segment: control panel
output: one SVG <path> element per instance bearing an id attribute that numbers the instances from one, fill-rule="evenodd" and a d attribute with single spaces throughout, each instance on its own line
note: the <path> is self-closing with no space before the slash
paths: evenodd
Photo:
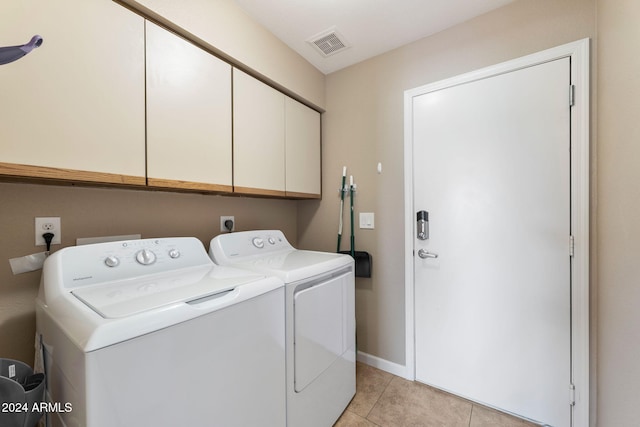
<path id="1" fill-rule="evenodd" d="M 257 230 L 222 234 L 217 236 L 211 241 L 209 253 L 215 261 L 219 260 L 221 264 L 231 260 L 249 257 L 256 255 L 263 255 L 280 251 L 286 251 L 294 249 L 280 230 Z"/>
<path id="2" fill-rule="evenodd" d="M 198 239 L 190 237 L 175 238 L 147 239 L 103 243 L 65 248 L 59 251 L 51 262 L 60 262 L 65 288 L 72 288 L 111 281 L 124 280 L 138 277 L 142 275 L 161 273 L 177 269 L 198 266 L 213 266 L 212 262 L 208 256 L 204 247 Z"/>

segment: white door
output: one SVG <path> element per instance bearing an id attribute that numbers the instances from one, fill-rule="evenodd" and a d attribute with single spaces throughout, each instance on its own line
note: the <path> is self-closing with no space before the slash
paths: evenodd
<path id="1" fill-rule="evenodd" d="M 415 238 L 415 372 L 417 380 L 491 406 L 557 427 L 571 425 L 569 394 L 571 360 L 570 301 L 571 283 L 569 245 L 570 227 L 570 59 L 565 58 L 423 94 L 413 98 L 413 138 L 414 208 L 428 212 L 430 236 L 426 241 Z"/>

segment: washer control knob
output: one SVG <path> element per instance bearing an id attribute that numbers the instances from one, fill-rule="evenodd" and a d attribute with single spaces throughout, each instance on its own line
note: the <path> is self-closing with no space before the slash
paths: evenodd
<path id="1" fill-rule="evenodd" d="M 155 253 L 147 249 L 143 249 L 138 252 L 137 251 L 136 258 L 137 262 L 143 265 L 149 265 L 153 264 L 156 260 L 156 256 Z"/>
<path id="2" fill-rule="evenodd" d="M 264 247 L 264 242 L 262 238 L 256 237 L 254 238 L 253 238 L 252 242 L 255 247 L 260 249 Z"/>
<path id="3" fill-rule="evenodd" d="M 268 240 L 268 242 L 272 245 L 274 245 L 276 242 L 274 238 L 273 237 L 269 237 Z"/>
<path id="4" fill-rule="evenodd" d="M 170 249 L 168 253 L 170 257 L 170 258 L 175 259 L 179 258 L 181 254 L 179 250 L 175 249 Z"/>
<path id="5" fill-rule="evenodd" d="M 111 255 L 106 258 L 105 258 L 104 262 L 106 266 L 111 267 L 115 267 L 119 265 L 120 261 L 116 256 Z"/>

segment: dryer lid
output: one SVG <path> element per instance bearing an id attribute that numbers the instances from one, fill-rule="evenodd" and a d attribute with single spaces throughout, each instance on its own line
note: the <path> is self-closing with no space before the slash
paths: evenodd
<path id="1" fill-rule="evenodd" d="M 243 260 L 238 260 L 230 265 L 277 276 L 286 283 L 291 283 L 309 278 L 345 267 L 353 263 L 353 259 L 349 255 L 293 249 L 291 250 Z"/>

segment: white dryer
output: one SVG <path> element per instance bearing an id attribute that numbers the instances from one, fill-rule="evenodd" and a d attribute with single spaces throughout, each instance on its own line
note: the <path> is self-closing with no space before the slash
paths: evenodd
<path id="1" fill-rule="evenodd" d="M 260 273 L 273 275 L 283 280 L 286 288 L 287 419 L 287 427 L 309 426 L 328 427 L 334 424 L 355 394 L 355 320 L 354 261 L 350 256 L 338 254 L 294 249 L 280 230 L 233 232 L 212 238 L 209 253 L 216 264 L 241 268 Z"/>
<path id="2" fill-rule="evenodd" d="M 45 260 L 42 283 L 36 306 L 37 331 L 43 343 L 44 361 L 48 382 L 47 394 L 50 403 L 64 409 L 49 414 L 48 425 L 73 427 L 190 426 L 284 426 L 286 419 L 284 283 L 276 278 L 213 264 L 201 242 L 194 238 L 164 238 L 105 243 L 61 249 Z"/>

